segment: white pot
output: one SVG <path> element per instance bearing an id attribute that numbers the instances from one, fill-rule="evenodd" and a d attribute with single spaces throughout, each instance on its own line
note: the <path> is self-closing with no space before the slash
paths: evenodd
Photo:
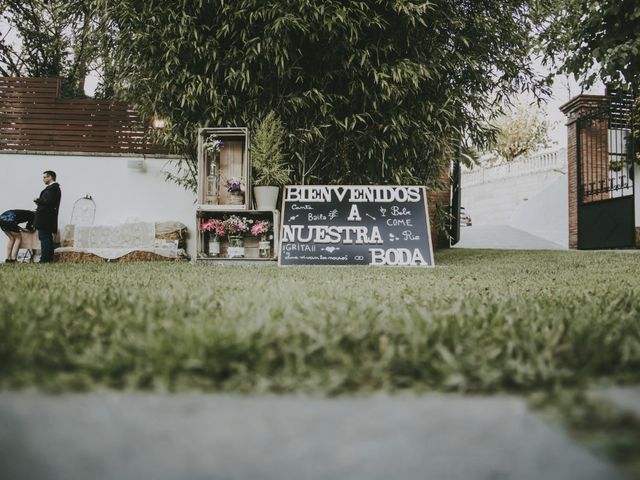
<path id="1" fill-rule="evenodd" d="M 256 209 L 265 211 L 276 210 L 277 206 L 277 200 L 280 188 L 275 186 L 254 186 L 254 196 L 256 204 Z"/>

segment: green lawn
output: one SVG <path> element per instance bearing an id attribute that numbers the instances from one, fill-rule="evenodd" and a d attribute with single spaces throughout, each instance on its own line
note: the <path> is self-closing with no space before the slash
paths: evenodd
<path id="1" fill-rule="evenodd" d="M 214 266 L 185 264 L 27 265 L 0 265 L 0 388 L 39 387 L 48 390 L 80 390 L 98 387 L 136 389 L 259 392 L 312 392 L 333 394 L 406 389 L 475 392 L 513 391 L 527 392 L 558 387 L 580 388 L 597 379 L 608 378 L 619 382 L 640 380 L 640 255 L 630 252 L 536 252 L 452 250 L 437 253 L 435 269 L 243 266 Z"/>

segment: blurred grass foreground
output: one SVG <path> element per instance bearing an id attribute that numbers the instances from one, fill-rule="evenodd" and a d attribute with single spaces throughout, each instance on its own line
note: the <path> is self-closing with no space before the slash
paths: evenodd
<path id="1" fill-rule="evenodd" d="M 54 391 L 106 388 L 166 391 L 297 392 L 330 394 L 397 390 L 481 392 L 510 391 L 526 392 L 555 387 L 580 387 L 604 378 L 619 382 L 640 380 L 640 255 L 622 252 L 525 252 L 453 250 L 436 254 L 436 269 L 389 268 L 221 266 L 163 263 L 84 265 L 8 265 L 0 267 L 0 387 L 4 389 L 34 387 Z"/>

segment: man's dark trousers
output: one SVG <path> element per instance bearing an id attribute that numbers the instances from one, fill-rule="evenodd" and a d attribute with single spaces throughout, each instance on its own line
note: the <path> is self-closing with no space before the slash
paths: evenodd
<path id="1" fill-rule="evenodd" d="M 47 263 L 53 261 L 54 248 L 53 241 L 53 234 L 52 232 L 40 229 L 38 231 L 38 235 L 41 245 L 41 252 L 40 263 Z"/>

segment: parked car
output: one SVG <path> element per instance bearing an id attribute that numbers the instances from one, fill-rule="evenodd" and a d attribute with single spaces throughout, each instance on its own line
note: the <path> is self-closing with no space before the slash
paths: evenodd
<path id="1" fill-rule="evenodd" d="M 460 207 L 460 226 L 472 226 L 472 220 L 471 216 L 467 213 L 465 208 L 464 207 Z"/>

